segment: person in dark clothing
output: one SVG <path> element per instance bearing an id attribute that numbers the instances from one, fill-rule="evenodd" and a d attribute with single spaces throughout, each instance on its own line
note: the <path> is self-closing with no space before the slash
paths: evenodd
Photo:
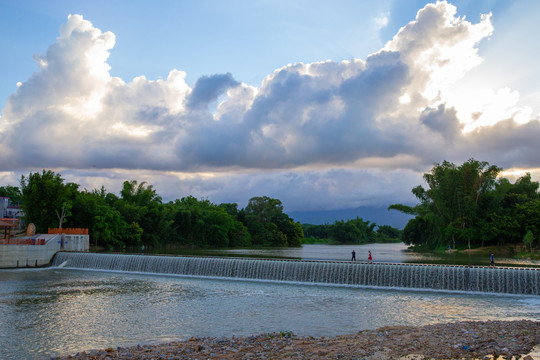
<path id="1" fill-rule="evenodd" d="M 494 266 L 494 255 L 492 252 L 490 255 L 490 266 Z"/>
<path id="2" fill-rule="evenodd" d="M 352 256 L 351 261 L 355 261 L 356 259 L 356 254 L 354 250 L 352 250 Z"/>

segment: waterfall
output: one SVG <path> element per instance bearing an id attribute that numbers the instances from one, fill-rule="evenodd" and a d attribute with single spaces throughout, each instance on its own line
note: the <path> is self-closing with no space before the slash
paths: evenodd
<path id="1" fill-rule="evenodd" d="M 53 259 L 52 266 L 80 269 L 178 275 L 187 276 L 263 280 L 289 282 L 359 286 L 441 290 L 448 291 L 540 295 L 540 269 L 530 268 L 484 267 L 473 267 L 445 265 L 362 263 L 358 262 L 314 261 L 234 258 L 173 256 L 130 255 L 60 252 Z"/>

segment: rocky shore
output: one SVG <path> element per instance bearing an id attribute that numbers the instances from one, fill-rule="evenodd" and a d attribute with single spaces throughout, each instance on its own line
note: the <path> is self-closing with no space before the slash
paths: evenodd
<path id="1" fill-rule="evenodd" d="M 217 338 L 192 338 L 188 340 L 158 345 L 139 345 L 133 347 L 87 351 L 57 359 L 78 359 L 82 360 L 97 359 L 282 359 L 445 359 L 512 359 L 533 360 L 540 359 L 540 321 L 513 321 L 462 322 L 414 327 L 394 326 L 362 331 L 355 334 L 326 338 L 300 337 L 288 332 L 284 332 L 245 337 Z"/>

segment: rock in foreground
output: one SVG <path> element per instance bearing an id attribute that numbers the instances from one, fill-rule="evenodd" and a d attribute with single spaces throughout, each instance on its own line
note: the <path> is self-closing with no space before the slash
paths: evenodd
<path id="1" fill-rule="evenodd" d="M 363 331 L 352 335 L 345 335 L 329 338 L 299 337 L 287 332 L 276 333 L 245 337 L 219 338 L 192 338 L 186 341 L 163 344 L 88 351 L 56 359 L 400 359 L 491 359 L 498 358 L 531 360 L 535 357 L 525 356 L 534 346 L 540 344 L 540 321 L 512 321 L 464 322 L 416 327 L 395 326 Z"/>

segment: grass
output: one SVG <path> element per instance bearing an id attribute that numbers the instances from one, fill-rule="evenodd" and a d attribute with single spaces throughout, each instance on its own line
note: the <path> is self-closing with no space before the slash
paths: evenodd
<path id="1" fill-rule="evenodd" d="M 520 259 L 540 260 L 540 251 L 539 247 L 531 249 L 534 251 L 531 251 L 522 244 L 505 244 L 507 245 L 477 247 L 469 249 L 465 246 L 464 247 L 452 248 L 452 252 L 458 254 L 468 254 L 488 257 L 492 253 L 498 257 L 502 257 Z M 428 252 L 441 254 L 448 252 L 448 247 L 440 247 L 436 249 L 432 249 L 417 246 L 408 248 L 413 252 L 424 253 L 428 253 Z"/>
<path id="2" fill-rule="evenodd" d="M 517 258 L 521 259 L 540 260 L 540 252 L 537 248 L 536 251 L 530 252 L 526 251 L 516 252 L 518 253 L 514 256 Z"/>

